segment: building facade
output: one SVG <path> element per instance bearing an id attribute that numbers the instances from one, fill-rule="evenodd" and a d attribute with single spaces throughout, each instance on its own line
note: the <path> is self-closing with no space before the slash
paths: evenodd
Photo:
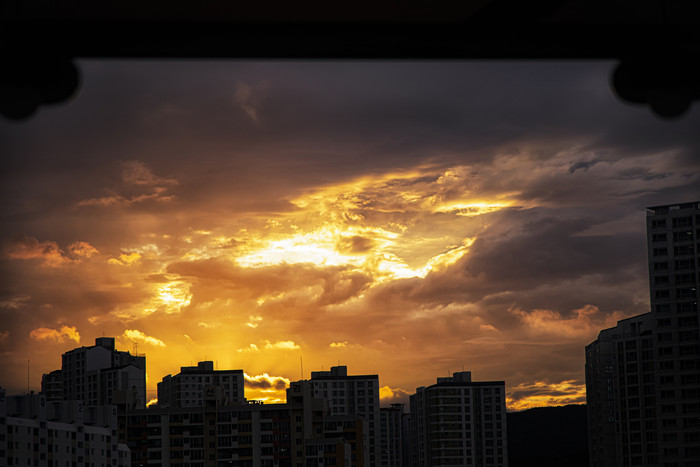
<path id="1" fill-rule="evenodd" d="M 214 397 L 223 405 L 244 402 L 244 375 L 243 370 L 215 370 L 212 361 L 199 362 L 197 366 L 181 367 L 181 372 L 176 375 L 168 375 L 157 385 L 158 397 L 158 405 L 162 407 L 199 407 L 203 405 L 205 396 Z"/>
<path id="2" fill-rule="evenodd" d="M 95 467 L 130 467 L 130 453 L 127 446 L 118 442 L 116 406 L 100 406 L 88 407 L 81 401 L 48 401 L 43 394 L 35 394 L 6 397 L 4 390 L 0 389 L 0 464 L 5 466 L 36 465 L 52 467 L 60 467 L 77 465 Z"/>
<path id="3" fill-rule="evenodd" d="M 380 447 L 380 417 L 379 394 L 379 382 L 378 375 L 347 375 L 347 366 L 334 366 L 328 371 L 316 371 L 311 373 L 311 379 L 307 381 L 310 386 L 313 397 L 326 399 L 328 406 L 328 414 L 332 416 L 359 416 L 367 421 L 368 431 L 367 442 L 364 448 L 364 453 L 365 466 L 376 467 L 380 465 L 381 454 Z"/>
<path id="4" fill-rule="evenodd" d="M 404 459 L 404 453 L 405 447 L 408 442 L 407 436 L 408 434 L 404 428 L 407 416 L 404 410 L 404 404 L 396 403 L 388 407 L 380 408 L 380 435 L 381 467 L 404 467 L 404 461 L 409 459 Z"/>
<path id="5" fill-rule="evenodd" d="M 146 361 L 145 356 L 132 355 L 128 352 L 116 350 L 114 338 L 110 337 L 96 338 L 94 346 L 76 348 L 63 354 L 61 369 L 42 376 L 42 393 L 52 400 L 59 400 L 57 394 L 61 394 L 60 400 L 79 400 L 90 406 L 115 404 L 115 397 L 126 398 L 134 408 L 146 408 Z"/>
<path id="6" fill-rule="evenodd" d="M 700 232 L 700 202 L 648 207 L 646 220 L 651 312 L 618 322 L 616 327 L 601 331 L 597 340 L 586 347 L 586 373 L 590 466 L 595 467 L 650 466 L 675 467 L 700 466 L 700 339 L 698 331 L 698 307 Z"/>
<path id="7" fill-rule="evenodd" d="M 326 420 L 323 400 L 294 398 L 288 404 L 265 404 L 254 402 L 220 405 L 216 398 L 205 396 L 204 403 L 201 407 L 162 407 L 156 406 L 130 413 L 128 420 L 128 445 L 132 453 L 132 466 L 159 466 L 216 467 L 230 465 L 244 467 L 286 467 L 329 466 L 352 467 L 350 440 L 358 438 L 353 430 L 336 432 L 334 423 L 331 427 L 331 436 L 325 436 Z"/>
<path id="8" fill-rule="evenodd" d="M 461 466 L 506 467 L 508 463 L 505 391 L 504 381 L 472 382 L 470 371 L 455 372 L 452 377 L 438 378 L 437 383 L 431 386 L 417 388 L 416 393 L 410 396 L 410 419 L 411 463 L 412 467 Z"/>

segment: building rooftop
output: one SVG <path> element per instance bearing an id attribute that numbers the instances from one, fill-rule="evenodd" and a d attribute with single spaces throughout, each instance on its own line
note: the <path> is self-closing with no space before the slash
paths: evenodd
<path id="1" fill-rule="evenodd" d="M 690 209 L 695 209 L 700 208 L 700 201 L 693 201 L 695 202 L 676 203 L 674 204 L 662 205 L 647 207 L 647 211 L 652 211 L 651 215 L 652 214 L 662 214 L 666 213 L 671 210 Z"/>

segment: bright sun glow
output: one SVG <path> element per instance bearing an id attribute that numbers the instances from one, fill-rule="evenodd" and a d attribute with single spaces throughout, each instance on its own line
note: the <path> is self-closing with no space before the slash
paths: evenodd
<path id="1" fill-rule="evenodd" d="M 453 213 L 459 216 L 464 216 L 471 217 L 497 211 L 513 204 L 512 202 L 458 202 L 439 205 L 433 212 L 449 213 Z"/>
<path id="2" fill-rule="evenodd" d="M 300 209 L 284 217 L 268 220 L 265 236 L 248 239 L 244 253 L 232 258 L 240 267 L 255 267 L 279 264 L 309 263 L 318 266 L 349 266 L 372 277 L 375 284 L 402 278 L 425 277 L 428 273 L 452 265 L 466 254 L 474 240 L 472 236 L 459 236 L 459 231 L 447 232 L 429 229 L 430 213 L 444 213 L 457 219 L 490 213 L 512 205 L 511 201 L 501 199 L 490 201 L 484 199 L 446 202 L 444 197 L 453 196 L 455 184 L 463 186 L 464 170 L 450 170 L 442 172 L 420 171 L 404 172 L 365 177 L 348 183 L 324 187 L 290 201 Z"/>
<path id="3" fill-rule="evenodd" d="M 520 385 L 509 390 L 512 392 L 524 392 L 530 394 L 516 400 L 507 396 L 507 407 L 509 411 L 519 411 L 537 407 L 585 403 L 586 397 L 586 392 L 585 385 L 578 384 L 574 381 L 565 381 L 558 383 L 547 383 L 539 381 L 533 384 L 525 385 Z"/>
<path id="4" fill-rule="evenodd" d="M 150 314 L 157 311 L 161 311 L 168 314 L 180 313 L 182 309 L 190 304 L 192 296 L 189 290 L 189 284 L 181 281 L 173 281 L 158 287 L 156 296 L 149 302 L 149 306 L 145 310 L 146 314 Z"/>

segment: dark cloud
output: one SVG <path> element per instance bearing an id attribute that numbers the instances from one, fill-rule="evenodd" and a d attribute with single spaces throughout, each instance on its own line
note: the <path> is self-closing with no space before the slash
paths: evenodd
<path id="1" fill-rule="evenodd" d="M 265 374 L 251 377 L 246 374 L 245 377 L 245 388 L 267 389 L 285 390 L 289 385 L 289 381 L 280 377 L 272 377 Z"/>
<path id="2" fill-rule="evenodd" d="M 596 157 L 590 160 L 582 160 L 577 162 L 573 164 L 569 167 L 569 172 L 572 173 L 576 172 L 576 170 L 583 169 L 583 171 L 586 171 L 604 159 Z"/>

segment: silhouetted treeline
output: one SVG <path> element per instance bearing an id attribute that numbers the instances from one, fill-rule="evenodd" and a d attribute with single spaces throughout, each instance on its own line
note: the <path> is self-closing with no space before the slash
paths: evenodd
<path id="1" fill-rule="evenodd" d="M 587 413 L 585 405 L 567 405 L 569 406 L 537 408 L 507 414 L 507 420 L 509 463 L 509 467 L 588 467 Z"/>

